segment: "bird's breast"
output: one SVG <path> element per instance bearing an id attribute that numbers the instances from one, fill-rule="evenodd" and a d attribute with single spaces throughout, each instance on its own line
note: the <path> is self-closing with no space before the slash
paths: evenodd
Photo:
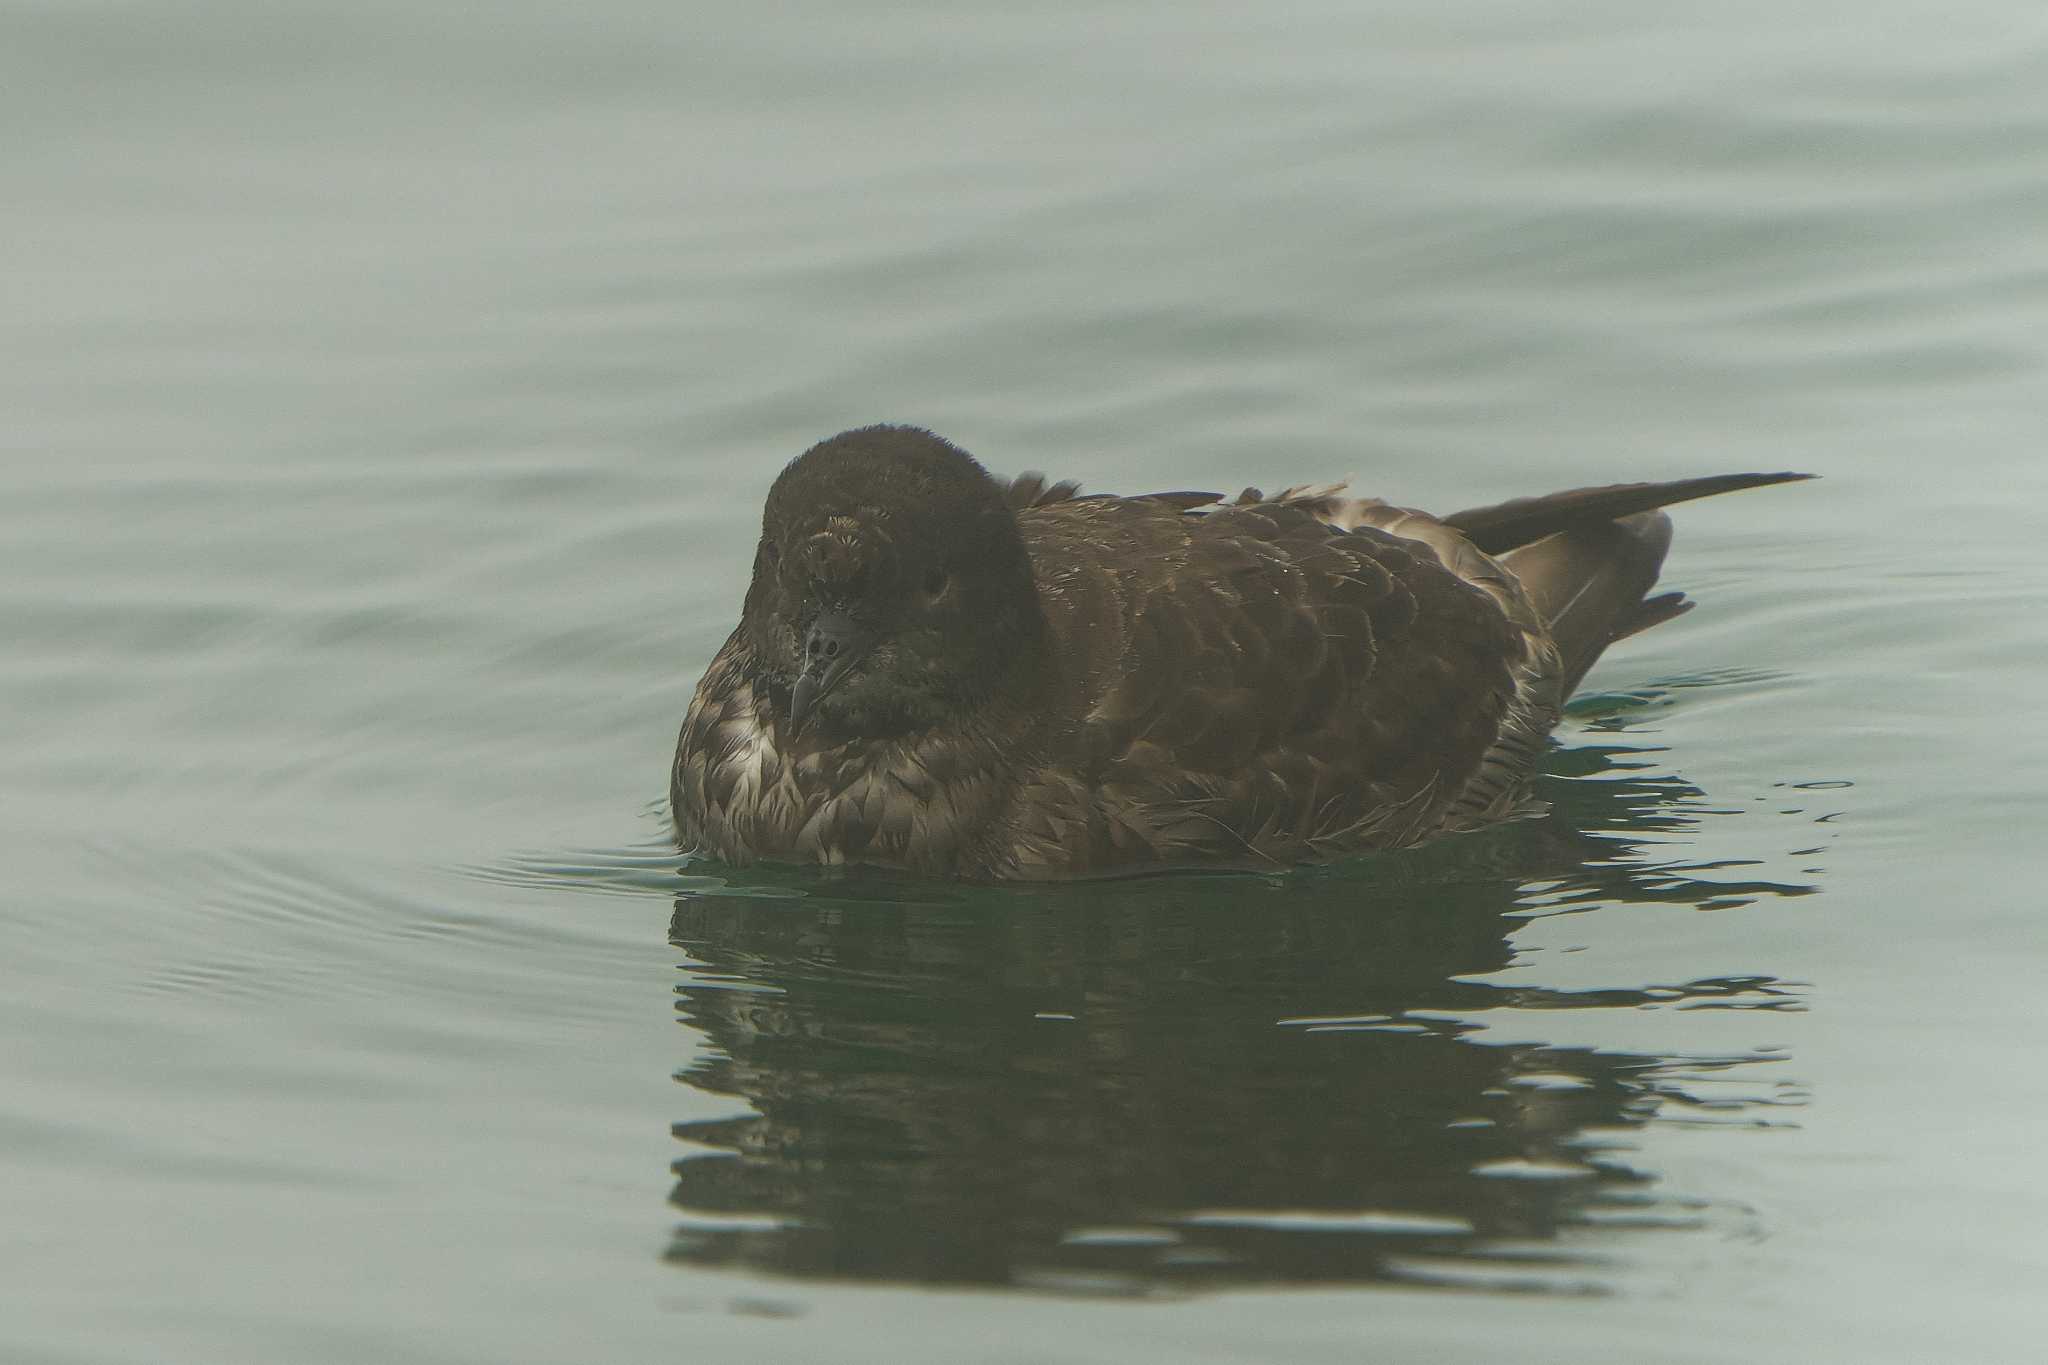
<path id="1" fill-rule="evenodd" d="M 899 740 L 817 740 L 806 734 L 789 735 L 765 697 L 746 681 L 732 680 L 725 686 L 702 689 L 689 712 L 679 748 L 673 793 L 678 828 L 703 851 L 735 864 L 762 860 L 834 865 L 857 861 L 940 872 L 958 871 L 961 856 L 995 815 L 1006 787 L 966 742 L 939 735 Z"/>

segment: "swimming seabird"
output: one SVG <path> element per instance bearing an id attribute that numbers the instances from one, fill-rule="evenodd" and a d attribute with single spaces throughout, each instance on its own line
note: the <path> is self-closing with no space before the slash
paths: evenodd
<path id="1" fill-rule="evenodd" d="M 682 843 L 725 862 L 870 863 L 969 879 L 1062 879 L 1203 866 L 1279 868 L 1402 846 L 1509 818 L 1527 808 L 1529 783 L 1564 702 L 1607 645 L 1688 610 L 1681 593 L 1650 594 L 1671 539 L 1663 505 L 1808 476 L 1750 473 L 1580 489 L 1436 516 L 1319 486 L 1232 498 L 1192 491 L 1109 497 L 1034 475 L 999 481 L 960 448 L 922 428 L 882 425 L 840 433 L 797 456 L 771 487 L 740 621 L 701 679 L 682 726 L 672 774 L 672 807 Z"/>

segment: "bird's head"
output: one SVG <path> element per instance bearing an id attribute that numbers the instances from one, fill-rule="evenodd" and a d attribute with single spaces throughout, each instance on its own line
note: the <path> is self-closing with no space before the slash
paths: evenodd
<path id="1" fill-rule="evenodd" d="M 786 467 L 770 490 L 742 623 L 756 661 L 789 699 L 789 721 L 797 730 L 814 726 L 833 738 L 878 737 L 931 728 L 974 708 L 1041 666 L 1044 628 L 1029 560 L 1003 488 L 964 452 L 926 430 L 878 425 L 842 433 L 809 449 Z"/>

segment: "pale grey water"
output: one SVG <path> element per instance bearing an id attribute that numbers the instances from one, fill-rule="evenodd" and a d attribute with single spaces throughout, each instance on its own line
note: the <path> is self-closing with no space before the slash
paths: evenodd
<path id="1" fill-rule="evenodd" d="M 2037 1360 L 2048 1247 L 2042 820 L 2048 385 L 2048 21 L 2037 3 L 1027 6 L 194 4 L 0 7 L 0 412 L 0 917 L 0 1356 L 10 1361 L 1264 1360 Z M 784 459 L 843 425 L 926 422 L 1008 472 L 1035 467 L 1118 491 L 1331 479 L 1434 509 L 1577 483 L 1794 466 L 1826 480 L 1684 509 L 1668 574 L 1702 609 L 1610 655 L 1560 740 L 1550 822 L 1289 883 L 1191 880 L 1042 895 L 738 878 L 739 898 L 663 848 L 665 764 L 687 691 L 734 616 L 762 492 Z"/>

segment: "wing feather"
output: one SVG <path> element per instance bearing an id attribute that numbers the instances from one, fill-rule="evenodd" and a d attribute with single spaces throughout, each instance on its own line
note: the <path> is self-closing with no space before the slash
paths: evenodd
<path id="1" fill-rule="evenodd" d="M 1501 603 L 1513 582 L 1453 531 L 1444 530 L 1444 549 L 1370 525 L 1329 487 L 1220 506 L 1192 517 L 1156 500 L 1075 499 L 1036 506 L 1023 523 L 1037 561 L 1116 565 L 1122 572 L 1069 574 L 1048 597 L 1057 649 L 1076 661 L 1089 734 L 1072 748 L 1061 792 L 1090 791 L 1096 808 L 1084 825 L 1096 833 L 1073 855 L 1084 863 L 1112 853 L 1157 863 L 1202 861 L 1293 862 L 1346 850 L 1416 842 L 1457 816 L 1457 800 L 1493 750 L 1514 707 L 1529 640 Z M 1474 557 L 1467 572 L 1501 579 L 1494 593 L 1445 566 L 1461 546 Z"/>

